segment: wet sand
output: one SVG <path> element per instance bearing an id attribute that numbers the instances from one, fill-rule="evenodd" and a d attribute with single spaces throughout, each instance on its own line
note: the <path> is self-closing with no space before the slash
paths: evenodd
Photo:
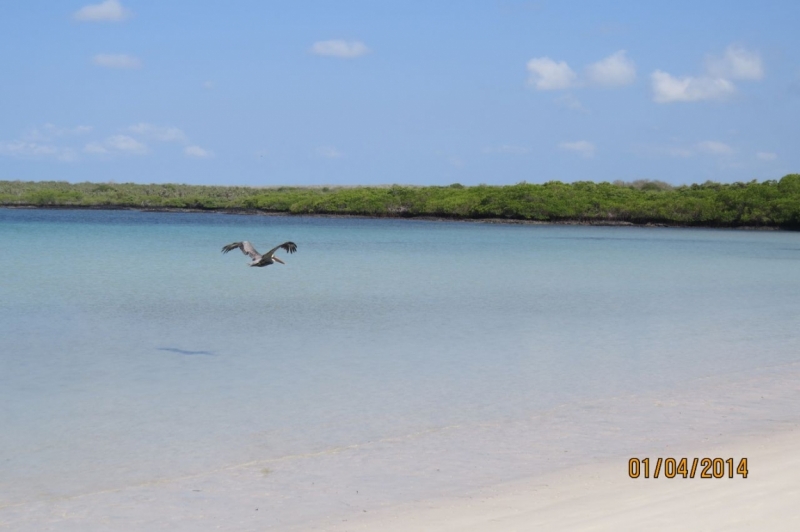
<path id="1" fill-rule="evenodd" d="M 800 530 L 800 420 L 798 416 L 800 365 L 796 363 L 688 381 L 683 387 L 561 405 L 528 418 L 485 424 L 442 427 L 403 436 L 228 466 L 179 477 L 156 477 L 147 482 L 69 496 L 43 495 L 0 505 L 0 530 L 31 531 L 169 530 L 292 531 L 433 531 L 611 530 Z M 697 458 L 748 459 L 748 477 L 700 478 L 701 466 L 693 478 L 629 478 L 628 459 L 633 458 Z"/>
<path id="2" fill-rule="evenodd" d="M 746 439 L 720 447 L 699 447 L 682 451 L 674 456 L 698 457 L 748 457 L 749 474 L 746 479 L 741 476 L 701 479 L 699 469 L 695 478 L 665 478 L 662 471 L 659 479 L 630 479 L 625 458 L 600 464 L 583 466 L 499 487 L 459 498 L 426 501 L 387 509 L 369 515 L 365 514 L 337 523 L 318 523 L 308 530 L 357 531 L 499 532 L 536 530 L 551 531 L 701 531 L 794 531 L 800 529 L 800 431 L 796 429 L 760 437 Z"/>

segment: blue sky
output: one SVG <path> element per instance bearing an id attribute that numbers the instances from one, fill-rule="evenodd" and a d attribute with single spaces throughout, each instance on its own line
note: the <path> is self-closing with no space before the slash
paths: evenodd
<path id="1" fill-rule="evenodd" d="M 372 184 L 510 184 L 518 182 L 657 179 L 677 184 L 712 180 L 724 182 L 772 179 L 800 170 L 800 31 L 800 1 L 535 1 L 513 0 L 459 1 L 282 1 L 28 0 L 5 3 L 0 14 L 0 179 L 252 185 Z"/>

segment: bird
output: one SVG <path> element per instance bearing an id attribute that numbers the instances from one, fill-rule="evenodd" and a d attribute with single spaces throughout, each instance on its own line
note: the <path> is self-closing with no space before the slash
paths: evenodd
<path id="1" fill-rule="evenodd" d="M 227 245 L 222 248 L 222 253 L 226 253 L 237 248 L 241 250 L 244 254 L 249 256 L 253 261 L 248 266 L 255 267 L 262 267 L 270 265 L 276 262 L 281 264 L 285 264 L 283 261 L 274 255 L 277 250 L 283 249 L 290 254 L 296 252 L 297 248 L 296 244 L 292 242 L 286 242 L 275 247 L 263 255 L 258 252 L 249 241 L 244 241 L 240 242 L 235 242 Z"/>

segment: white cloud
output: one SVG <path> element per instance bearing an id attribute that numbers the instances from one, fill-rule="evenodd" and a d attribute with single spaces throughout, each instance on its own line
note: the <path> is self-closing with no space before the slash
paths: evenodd
<path id="1" fill-rule="evenodd" d="M 721 99 L 735 92 L 735 87 L 732 82 L 722 78 L 700 77 L 689 77 L 677 78 L 665 72 L 657 70 L 651 76 L 654 101 L 658 103 L 685 102 Z"/>
<path id="2" fill-rule="evenodd" d="M 136 69 L 141 67 L 141 61 L 137 58 L 133 56 L 122 54 L 98 54 L 93 57 L 92 61 L 95 65 L 108 68 L 125 69 Z"/>
<path id="3" fill-rule="evenodd" d="M 704 141 L 696 144 L 695 147 L 698 152 L 711 155 L 728 155 L 733 153 L 735 151 L 728 145 L 718 141 Z"/>
<path id="4" fill-rule="evenodd" d="M 576 97 L 570 94 L 565 94 L 560 96 L 554 100 L 559 106 L 575 111 L 584 113 L 588 113 L 589 111 Z"/>
<path id="5" fill-rule="evenodd" d="M 547 57 L 535 58 L 528 61 L 527 68 L 529 75 L 528 84 L 539 90 L 556 90 L 569 88 L 575 84 L 577 76 L 573 70 L 563 61 L 558 63 Z"/>
<path id="6" fill-rule="evenodd" d="M 112 148 L 121 152 L 136 154 L 143 154 L 147 152 L 147 146 L 140 142 L 126 135 L 115 135 L 110 137 L 106 140 L 106 144 Z"/>
<path id="7" fill-rule="evenodd" d="M 214 156 L 213 152 L 196 145 L 191 145 L 187 136 L 180 128 L 168 126 L 161 126 L 143 122 L 126 127 L 122 132 L 134 135 L 123 134 L 113 135 L 101 142 L 90 142 L 84 146 L 83 151 L 87 153 L 104 155 L 122 155 L 126 154 L 141 155 L 149 152 L 149 148 L 142 140 L 170 143 L 177 143 L 183 145 L 183 154 L 188 157 L 201 158 L 210 158 Z"/>
<path id="8" fill-rule="evenodd" d="M 706 62 L 708 73 L 714 77 L 730 79 L 759 80 L 763 78 L 764 73 L 761 59 L 758 53 L 752 52 L 737 46 L 729 45 L 722 57 L 709 57 Z"/>
<path id="9" fill-rule="evenodd" d="M 97 154 L 103 154 L 108 153 L 108 149 L 100 143 L 96 142 L 92 142 L 85 145 L 84 150 L 86 153 Z"/>
<path id="10" fill-rule="evenodd" d="M 121 130 L 121 134 L 112 135 L 102 140 L 87 141 L 83 146 L 82 151 L 87 154 L 111 157 L 123 155 L 143 155 L 150 151 L 146 143 L 147 140 L 182 144 L 185 156 L 203 158 L 214 157 L 213 152 L 189 143 L 189 139 L 181 129 L 175 127 L 161 126 L 145 123 L 138 123 Z M 18 140 L 4 142 L 0 140 L 0 155 L 14 156 L 30 158 L 42 158 L 49 157 L 61 160 L 77 160 L 78 149 L 54 145 L 55 142 L 87 134 L 93 130 L 92 126 L 81 125 L 73 127 L 62 127 L 50 123 L 46 124 L 30 129 Z"/>
<path id="11" fill-rule="evenodd" d="M 59 134 L 74 135 L 80 135 L 88 133 L 93 130 L 93 126 L 85 126 L 79 125 L 74 128 L 70 129 L 66 129 L 63 133 L 59 132 Z"/>
<path id="12" fill-rule="evenodd" d="M 73 128 L 60 127 L 51 123 L 47 123 L 40 127 L 31 128 L 22 135 L 23 140 L 32 141 L 45 141 L 53 139 L 57 137 L 73 136 L 82 135 L 92 131 L 93 127 L 89 126 L 80 125 Z"/>
<path id="13" fill-rule="evenodd" d="M 84 152 L 94 154 L 121 154 L 142 155 L 148 152 L 147 146 L 133 138 L 125 135 L 115 135 L 108 137 L 104 142 L 92 142 L 85 145 Z"/>
<path id="14" fill-rule="evenodd" d="M 621 50 L 601 60 L 590 65 L 586 69 L 586 76 L 590 82 L 597 85 L 610 86 L 620 86 L 630 84 L 634 82 L 636 78 L 636 70 L 634 62 L 627 57 L 625 50 Z"/>
<path id="15" fill-rule="evenodd" d="M 208 158 L 213 157 L 213 153 L 200 147 L 195 145 L 185 147 L 184 152 L 186 156 L 197 158 Z"/>
<path id="16" fill-rule="evenodd" d="M 596 151 L 596 147 L 592 142 L 581 140 L 582 141 L 568 142 L 564 142 L 558 145 L 560 148 L 567 151 L 571 151 L 579 154 L 584 157 L 588 158 L 593 157 Z"/>
<path id="17" fill-rule="evenodd" d="M 764 152 L 761 151 L 757 152 L 756 157 L 761 160 L 768 161 L 772 161 L 777 159 L 777 154 L 773 152 Z"/>
<path id="18" fill-rule="evenodd" d="M 333 147 L 328 146 L 325 146 L 317 148 L 316 152 L 318 156 L 328 158 L 339 158 L 343 157 L 343 153 Z"/>
<path id="19" fill-rule="evenodd" d="M 77 155 L 73 149 L 43 144 L 34 142 L 18 141 L 12 141 L 8 142 L 0 142 L 0 155 L 4 155 L 16 157 L 37 159 L 42 158 L 54 158 L 61 161 L 69 162 L 77 160 Z"/>
<path id="20" fill-rule="evenodd" d="M 29 129 L 21 135 L 20 139 L 11 141 L 0 141 L 0 155 L 11 156 L 30 159 L 53 158 L 62 161 L 74 161 L 78 160 L 77 152 L 74 148 L 55 145 L 52 143 L 66 137 L 81 135 L 90 132 L 93 127 L 81 125 L 70 128 L 57 126 L 51 123 L 46 123 L 41 126 Z"/>
<path id="21" fill-rule="evenodd" d="M 488 147 L 483 149 L 483 153 L 500 154 L 507 154 L 520 155 L 525 154 L 530 152 L 530 149 L 525 147 L 513 145 L 503 145 L 496 147 Z"/>
<path id="22" fill-rule="evenodd" d="M 370 52 L 369 48 L 362 42 L 358 41 L 332 40 L 315 42 L 309 51 L 317 55 L 344 58 L 354 58 L 365 55 Z"/>
<path id="23" fill-rule="evenodd" d="M 690 76 L 678 78 L 657 69 L 651 76 L 654 99 L 657 103 L 684 102 L 722 99 L 735 92 L 736 88 L 731 79 L 758 80 L 763 77 L 763 69 L 760 56 L 741 47 L 730 45 L 726 50 L 724 55 L 720 57 L 709 56 L 706 61 L 706 75 L 694 77 Z"/>
<path id="24" fill-rule="evenodd" d="M 140 123 L 129 127 L 127 131 L 140 135 L 160 141 L 165 142 L 181 142 L 185 143 L 188 140 L 184 132 L 178 128 L 174 127 L 158 126 L 146 123 Z"/>
<path id="25" fill-rule="evenodd" d="M 131 11 L 123 7 L 121 3 L 117 0 L 107 0 L 99 4 L 94 4 L 85 6 L 73 14 L 73 18 L 80 21 L 105 22 L 116 22 L 124 20 L 128 18 L 132 15 Z"/>
<path id="26" fill-rule="evenodd" d="M 689 148 L 683 147 L 669 147 L 662 150 L 669 155 L 674 157 L 687 158 L 691 157 L 695 155 L 695 151 Z"/>
<path id="27" fill-rule="evenodd" d="M 689 158 L 701 155 L 706 155 L 722 157 L 733 155 L 735 151 L 731 146 L 725 143 L 718 141 L 709 140 L 690 144 L 683 143 L 681 144 L 647 146 L 643 147 L 643 153 L 655 155 L 666 155 L 679 158 Z"/>

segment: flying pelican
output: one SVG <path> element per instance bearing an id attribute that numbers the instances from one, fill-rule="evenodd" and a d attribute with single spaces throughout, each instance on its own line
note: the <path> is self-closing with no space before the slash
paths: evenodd
<path id="1" fill-rule="evenodd" d="M 259 254 L 249 241 L 242 242 L 235 242 L 223 247 L 221 252 L 226 253 L 234 249 L 239 248 L 244 254 L 249 256 L 253 260 L 248 266 L 255 267 L 262 267 L 270 265 L 276 262 L 282 264 L 286 264 L 273 254 L 279 249 L 283 249 L 289 253 L 294 253 L 297 249 L 296 243 L 290 242 L 286 242 L 275 247 L 263 255 Z"/>

